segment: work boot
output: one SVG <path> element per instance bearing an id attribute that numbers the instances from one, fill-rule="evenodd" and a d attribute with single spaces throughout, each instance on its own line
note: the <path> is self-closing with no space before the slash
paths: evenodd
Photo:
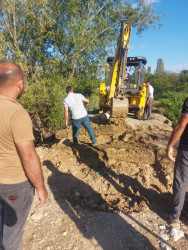
<path id="1" fill-rule="evenodd" d="M 168 223 L 172 229 L 173 228 L 174 228 L 178 230 L 180 229 L 180 221 L 178 219 L 174 219 L 172 215 L 170 213 L 168 219 Z"/>

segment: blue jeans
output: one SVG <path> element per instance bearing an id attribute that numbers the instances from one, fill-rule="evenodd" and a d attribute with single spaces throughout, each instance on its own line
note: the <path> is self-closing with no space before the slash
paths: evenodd
<path id="1" fill-rule="evenodd" d="M 88 115 L 79 119 L 72 119 L 72 123 L 73 137 L 73 142 L 76 143 L 78 142 L 78 136 L 79 130 L 81 126 L 82 125 L 83 125 L 85 129 L 86 129 L 89 134 L 90 138 L 93 144 L 94 143 L 95 145 L 96 141 L 96 138 L 92 128 L 90 124 L 89 118 Z"/>

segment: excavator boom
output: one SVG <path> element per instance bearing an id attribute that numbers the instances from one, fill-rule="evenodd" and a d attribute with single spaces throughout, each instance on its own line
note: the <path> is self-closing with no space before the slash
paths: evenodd
<path id="1" fill-rule="evenodd" d="M 107 98 L 110 102 L 110 99 L 118 95 L 117 91 L 118 89 L 118 85 L 122 85 L 123 83 L 123 81 L 126 71 L 127 58 L 128 54 L 129 46 L 131 31 L 131 25 L 128 25 L 123 23 L 121 29 L 120 35 L 117 46 L 115 58 L 114 58 L 112 67 L 110 68 L 114 69 L 111 71 L 111 82 Z"/>

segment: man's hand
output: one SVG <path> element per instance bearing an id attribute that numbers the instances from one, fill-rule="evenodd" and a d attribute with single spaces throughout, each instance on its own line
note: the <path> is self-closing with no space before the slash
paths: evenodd
<path id="1" fill-rule="evenodd" d="M 184 114 L 182 113 L 179 120 L 172 133 L 168 143 L 166 152 L 168 157 L 173 161 L 175 161 L 175 159 L 173 155 L 173 148 L 172 148 L 173 146 L 179 139 L 182 135 L 188 123 L 188 114 Z"/>
<path id="2" fill-rule="evenodd" d="M 39 208 L 45 204 L 47 200 L 48 196 L 48 193 L 45 187 L 44 188 L 37 190 L 36 189 L 36 193 L 40 201 L 40 202 L 37 206 L 37 208 Z"/>
<path id="3" fill-rule="evenodd" d="M 166 151 L 168 158 L 169 156 L 169 159 L 175 162 L 175 157 L 173 155 L 173 148 L 168 146 L 167 147 Z"/>
<path id="4" fill-rule="evenodd" d="M 68 121 L 65 121 L 65 128 L 69 127 L 68 126 Z"/>

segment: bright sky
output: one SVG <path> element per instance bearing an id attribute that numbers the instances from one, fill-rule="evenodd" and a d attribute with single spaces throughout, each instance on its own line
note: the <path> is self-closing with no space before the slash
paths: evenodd
<path id="1" fill-rule="evenodd" d="M 146 68 L 151 65 L 152 73 L 155 71 L 158 59 L 162 58 L 164 63 L 164 67 L 166 71 L 171 71 L 179 73 L 180 71 L 185 69 L 188 70 L 188 0 L 145 0 L 152 3 L 157 13 L 162 15 L 166 13 L 167 17 L 161 19 L 162 24 L 163 24 L 161 28 L 156 30 L 152 28 L 142 33 L 142 37 L 138 37 L 136 34 L 136 29 L 133 27 L 130 42 L 130 47 L 128 56 L 143 56 L 147 58 L 147 63 Z"/>

